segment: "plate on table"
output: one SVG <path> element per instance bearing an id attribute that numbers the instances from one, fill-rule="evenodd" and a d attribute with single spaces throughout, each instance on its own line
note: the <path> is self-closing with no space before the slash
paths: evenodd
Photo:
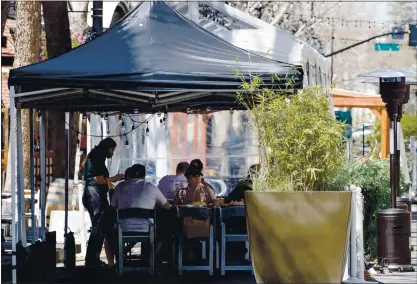
<path id="1" fill-rule="evenodd" d="M 235 202 L 231 201 L 233 202 L 229 203 L 229 206 L 245 206 L 245 203 L 243 202 Z"/>

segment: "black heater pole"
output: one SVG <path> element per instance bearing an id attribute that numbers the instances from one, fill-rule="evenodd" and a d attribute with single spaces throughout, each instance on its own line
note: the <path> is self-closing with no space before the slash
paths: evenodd
<path id="1" fill-rule="evenodd" d="M 381 96 L 386 106 L 388 115 L 392 126 L 393 134 L 392 141 L 393 145 L 392 150 L 393 150 L 390 154 L 390 173 L 391 195 L 391 208 L 396 208 L 397 203 L 396 202 L 400 186 L 400 165 L 399 161 L 400 157 L 400 152 L 398 148 L 398 124 L 401 120 L 403 99 L 406 95 L 405 77 L 396 77 L 392 78 L 380 78 L 380 90 Z"/>
<path id="2" fill-rule="evenodd" d="M 399 156 L 398 152 L 398 113 L 394 113 L 393 126 L 393 151 L 394 149 L 393 158 L 393 163 L 394 167 L 392 171 L 393 171 L 393 190 L 391 198 L 392 208 L 396 208 L 397 206 L 397 197 L 399 189 L 399 165 L 398 160 Z"/>

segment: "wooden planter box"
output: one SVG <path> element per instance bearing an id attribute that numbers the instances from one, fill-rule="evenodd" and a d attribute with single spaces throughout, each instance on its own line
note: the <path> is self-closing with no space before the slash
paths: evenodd
<path id="1" fill-rule="evenodd" d="M 247 222 L 252 262 L 257 283 L 341 283 L 345 266 L 345 255 L 348 242 L 348 231 L 352 192 L 246 192 Z"/>

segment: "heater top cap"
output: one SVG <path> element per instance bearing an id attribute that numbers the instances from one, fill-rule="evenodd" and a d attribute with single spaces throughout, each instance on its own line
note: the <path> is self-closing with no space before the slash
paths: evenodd
<path id="1" fill-rule="evenodd" d="M 417 78 L 417 73 L 408 71 L 409 70 L 401 69 L 381 69 L 375 71 L 359 75 L 359 77 L 365 77 L 388 78 L 407 77 L 411 77 L 415 79 Z"/>

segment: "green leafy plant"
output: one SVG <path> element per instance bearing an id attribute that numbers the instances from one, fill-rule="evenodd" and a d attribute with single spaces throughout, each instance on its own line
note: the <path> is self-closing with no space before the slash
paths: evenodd
<path id="1" fill-rule="evenodd" d="M 345 163 L 341 172 L 333 178 L 332 183 L 339 184 L 348 184 L 357 186 L 361 188 L 364 199 L 364 206 L 363 210 L 364 218 L 364 242 L 365 254 L 370 255 L 372 259 L 377 257 L 377 212 L 390 207 L 390 185 L 389 164 L 388 160 L 376 158 L 375 159 L 373 154 L 370 154 L 363 158 Z"/>
<path id="2" fill-rule="evenodd" d="M 329 181 L 340 169 L 345 159 L 343 138 L 344 124 L 338 121 L 329 112 L 329 100 L 324 89 L 318 86 L 305 88 L 292 95 L 289 91 L 293 88 L 291 79 L 285 88 L 278 91 L 265 88 L 261 79 L 256 76 L 252 76 L 250 82 L 245 81 L 241 75 L 243 82 L 241 86 L 242 90 L 237 96 L 237 100 L 248 109 L 252 118 L 249 123 L 252 129 L 257 135 L 261 157 L 263 164 L 260 173 L 253 177 L 253 191 L 297 191 L 328 190 Z"/>

